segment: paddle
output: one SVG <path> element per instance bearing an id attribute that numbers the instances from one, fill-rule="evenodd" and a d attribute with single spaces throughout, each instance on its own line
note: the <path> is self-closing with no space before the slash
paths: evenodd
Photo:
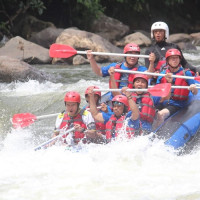
<path id="1" fill-rule="evenodd" d="M 14 114 L 12 119 L 12 123 L 14 128 L 21 128 L 26 127 L 32 124 L 33 122 L 34 124 L 34 121 L 41 119 L 47 118 L 55 116 L 56 116 L 60 113 L 46 115 L 40 116 L 35 116 L 34 114 L 28 113 L 20 113 L 18 114 Z"/>
<path id="2" fill-rule="evenodd" d="M 35 151 L 42 149 L 41 148 L 46 146 L 52 142 L 58 139 L 59 138 L 63 137 L 65 135 L 70 132 L 75 130 L 74 126 L 73 128 L 69 129 L 64 133 L 57 136 L 53 138 L 52 138 L 49 140 L 41 144 L 34 148 Z"/>
<path id="3" fill-rule="evenodd" d="M 148 92 L 147 91 L 153 95 L 154 96 L 166 97 L 169 93 L 171 90 L 171 84 L 169 83 L 165 83 L 161 84 L 158 84 L 154 86 L 147 89 L 127 89 L 127 91 L 134 92 L 140 91 L 144 92 Z M 93 91 L 121 91 L 121 89 L 93 89 Z"/>
<path id="4" fill-rule="evenodd" d="M 147 72 L 136 71 L 130 70 L 125 70 L 115 69 L 116 72 L 124 73 L 137 74 L 142 74 L 156 76 L 165 76 L 166 74 L 157 73 Z M 180 78 L 187 79 L 191 79 L 195 80 L 200 81 L 200 76 L 195 77 L 189 76 L 173 75 L 172 74 L 172 78 Z"/>
<path id="5" fill-rule="evenodd" d="M 49 52 L 50 57 L 63 58 L 68 58 L 74 55 L 79 54 L 87 54 L 87 52 L 85 51 L 78 51 L 73 48 L 73 47 L 66 45 L 53 43 L 50 47 Z M 104 52 L 92 52 L 93 55 L 100 55 L 115 56 L 119 56 L 128 57 L 126 56 L 132 57 L 136 57 L 149 58 L 149 55 L 145 55 L 129 54 L 112 53 Z"/>
<path id="6" fill-rule="evenodd" d="M 171 86 L 171 89 L 189 89 L 190 86 Z M 200 89 L 200 86 L 195 87 L 198 89 Z M 155 86 L 148 86 L 150 88 Z"/>

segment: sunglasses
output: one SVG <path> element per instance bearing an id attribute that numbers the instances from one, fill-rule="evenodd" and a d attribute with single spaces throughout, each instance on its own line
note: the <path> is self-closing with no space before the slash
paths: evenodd
<path id="1" fill-rule="evenodd" d="M 123 106 L 124 104 L 120 102 L 115 101 L 112 103 L 113 107 L 116 106 Z"/>

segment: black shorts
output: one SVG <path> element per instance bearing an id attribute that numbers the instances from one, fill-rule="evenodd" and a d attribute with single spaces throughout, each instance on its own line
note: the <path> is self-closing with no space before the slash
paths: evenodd
<path id="1" fill-rule="evenodd" d="M 166 104 L 166 105 L 159 104 L 159 106 L 155 107 L 159 110 L 161 110 L 165 108 L 169 110 L 170 114 L 170 116 L 177 112 L 177 111 L 181 109 L 181 108 L 177 106 L 171 105 Z"/>

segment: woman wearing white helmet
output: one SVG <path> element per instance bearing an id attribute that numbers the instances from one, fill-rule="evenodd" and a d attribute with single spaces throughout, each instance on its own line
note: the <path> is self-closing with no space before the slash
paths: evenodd
<path id="1" fill-rule="evenodd" d="M 165 69 L 166 65 L 165 55 L 167 51 L 168 50 L 173 48 L 174 49 L 178 49 L 181 53 L 182 57 L 181 62 L 181 66 L 182 64 L 183 68 L 188 68 L 194 72 L 196 72 L 196 71 L 195 67 L 188 63 L 183 56 L 183 55 L 180 48 L 176 45 L 177 44 L 165 42 L 169 37 L 169 30 L 168 25 L 164 22 L 159 21 L 152 24 L 151 29 L 151 37 L 155 42 L 153 45 L 146 50 L 145 54 L 148 55 L 151 53 L 154 53 L 156 58 L 155 59 L 154 65 L 155 71 L 161 72 L 161 71 Z M 150 64 L 148 59 L 145 59 L 145 66 L 147 66 L 148 68 L 149 64 Z"/>

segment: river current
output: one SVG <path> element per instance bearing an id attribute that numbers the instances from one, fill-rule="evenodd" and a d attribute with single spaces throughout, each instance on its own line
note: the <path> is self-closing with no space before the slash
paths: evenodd
<path id="1" fill-rule="evenodd" d="M 64 110 L 64 96 L 67 91 L 74 90 L 80 92 L 82 99 L 81 106 L 85 105 L 84 96 L 84 92 L 87 87 L 91 85 L 96 85 L 102 88 L 108 88 L 108 79 L 96 76 L 92 71 L 89 65 L 76 66 L 56 65 L 36 65 L 37 68 L 51 75 L 56 80 L 42 83 L 32 80 L 24 83 L 20 82 L 15 82 L 8 84 L 0 83 L 0 108 L 1 112 L 0 121 L 0 200 L 79 200 L 188 200 L 200 200 L 200 149 L 193 153 L 181 156 L 177 156 L 175 151 L 169 147 L 166 147 L 161 140 L 150 141 L 148 136 L 137 137 L 133 140 L 120 140 L 107 145 L 80 145 L 79 148 L 69 150 L 66 147 L 57 145 L 46 150 L 34 151 L 34 147 L 50 139 L 53 131 L 56 117 L 36 121 L 31 125 L 22 129 L 13 129 L 11 122 L 12 116 L 17 113 L 31 113 L 38 116 L 56 113 Z M 185 58 L 196 67 L 200 67 L 200 47 L 197 51 L 184 52 Z"/>

